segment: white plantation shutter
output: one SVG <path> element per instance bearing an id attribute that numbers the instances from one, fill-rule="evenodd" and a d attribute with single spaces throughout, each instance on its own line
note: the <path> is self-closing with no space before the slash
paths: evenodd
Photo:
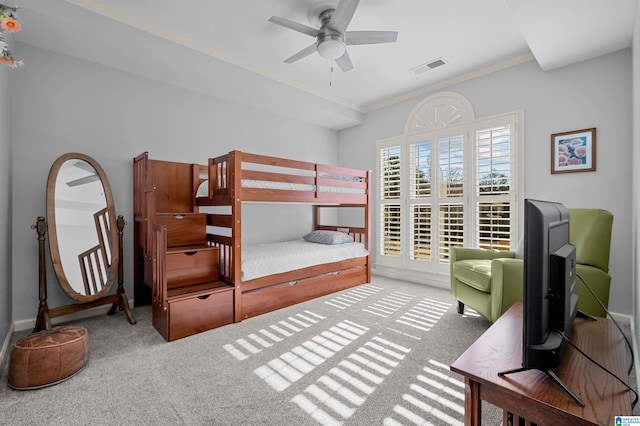
<path id="1" fill-rule="evenodd" d="M 463 135 L 457 135 L 452 137 L 442 137 L 438 139 L 439 159 L 439 169 L 440 173 L 438 177 L 440 181 L 440 198 L 462 197 L 464 194 L 464 139 Z"/>
<path id="2" fill-rule="evenodd" d="M 431 206 L 432 198 L 432 145 L 430 141 L 422 141 L 410 145 L 409 149 L 410 157 L 409 165 L 410 179 L 410 193 L 409 202 L 410 206 L 408 252 L 410 261 L 430 262 L 431 258 L 432 230 Z"/>
<path id="3" fill-rule="evenodd" d="M 523 119 L 521 111 L 479 120 L 472 119 L 474 115 L 460 110 L 460 103 L 446 107 L 434 100 L 416 109 L 416 116 L 408 121 L 405 135 L 377 143 L 379 196 L 378 201 L 378 255 L 375 263 L 384 266 L 444 274 L 448 273 L 451 247 L 478 247 L 497 250 L 510 250 L 516 243 L 522 214 L 518 208 L 518 192 L 523 190 L 523 158 L 518 148 L 523 136 L 520 124 Z M 466 115 L 467 121 L 457 119 Z"/>
<path id="4" fill-rule="evenodd" d="M 478 242 L 477 246 L 481 248 L 497 250 L 510 250 L 511 246 L 511 204 L 508 202 L 484 203 L 480 202 L 478 205 L 476 220 L 478 229 Z"/>
<path id="5" fill-rule="evenodd" d="M 401 186 L 401 174 L 402 170 L 401 163 L 402 158 L 400 145 L 393 145 L 379 149 L 379 160 L 380 192 L 379 196 L 380 206 L 379 216 L 380 222 L 378 242 L 379 242 L 379 254 L 387 256 L 400 257 L 402 244 L 402 207 L 400 203 L 402 191 Z"/>
<path id="6" fill-rule="evenodd" d="M 438 238 L 438 262 L 443 264 L 448 263 L 450 246 L 464 246 L 465 214 L 464 198 L 465 192 L 464 186 L 465 170 L 465 139 L 463 134 L 438 138 L 439 154 L 439 164 L 440 192 Z"/>
<path id="7" fill-rule="evenodd" d="M 381 192 L 381 199 L 386 200 L 400 199 L 401 189 L 401 175 L 401 153 L 400 146 L 394 146 L 381 150 L 380 155 L 381 184 L 380 188 Z"/>
<path id="8" fill-rule="evenodd" d="M 415 199 L 422 198 L 422 199 L 431 197 L 431 142 L 426 141 L 410 145 L 410 171 L 411 175 L 410 186 L 410 190 L 411 198 Z"/>
<path id="9" fill-rule="evenodd" d="M 380 254 L 390 256 L 399 257 L 401 253 L 401 247 L 402 243 L 401 236 L 401 208 L 399 204 L 383 204 L 381 207 L 381 217 L 383 222 L 379 239 L 380 243 Z"/>
<path id="10" fill-rule="evenodd" d="M 431 234 L 432 223 L 431 214 L 431 205 L 413 204 L 411 211 L 411 218 L 410 222 L 412 225 L 410 239 L 410 259 L 429 262 L 431 259 L 431 243 L 432 245 Z"/>
<path id="11" fill-rule="evenodd" d="M 498 124 L 485 127 L 476 127 L 475 134 L 475 152 L 474 194 L 475 202 L 474 227 L 476 231 L 474 238 L 476 247 L 498 250 L 511 250 L 512 237 L 512 209 L 515 199 L 512 183 L 514 159 L 512 145 L 512 123 L 503 121 Z"/>
<path id="12" fill-rule="evenodd" d="M 511 134 L 509 125 L 503 125 L 498 127 L 476 130 L 476 178 L 477 184 L 476 189 L 479 195 L 485 195 L 508 194 L 510 190 L 511 176 Z"/>
<path id="13" fill-rule="evenodd" d="M 464 204 L 441 204 L 439 208 L 439 228 L 438 232 L 439 252 L 439 263 L 448 263 L 450 247 L 458 246 L 461 247 L 464 245 Z"/>

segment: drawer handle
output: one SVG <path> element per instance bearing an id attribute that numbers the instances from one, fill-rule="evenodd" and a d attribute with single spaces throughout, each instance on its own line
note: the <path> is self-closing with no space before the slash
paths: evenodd
<path id="1" fill-rule="evenodd" d="M 205 300 L 210 297 L 210 294 L 206 294 L 208 295 L 197 296 L 197 299 L 201 300 Z"/>
<path id="2" fill-rule="evenodd" d="M 332 273 L 332 274 L 337 276 L 338 275 L 339 275 L 341 271 L 335 271 L 333 272 Z"/>
<path id="3" fill-rule="evenodd" d="M 192 256 L 196 254 L 198 252 L 196 251 L 191 251 L 187 252 L 185 252 L 183 253 L 187 256 Z"/>
<path id="4" fill-rule="evenodd" d="M 184 219 L 185 217 L 185 215 L 179 214 L 178 214 L 174 216 L 176 220 L 177 219 Z"/>
<path id="5" fill-rule="evenodd" d="M 297 281 L 291 281 L 287 283 L 291 286 L 295 286 L 297 283 Z"/>

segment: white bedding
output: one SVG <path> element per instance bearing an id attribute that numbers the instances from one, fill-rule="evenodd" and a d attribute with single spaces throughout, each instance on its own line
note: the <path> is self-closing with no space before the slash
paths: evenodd
<path id="1" fill-rule="evenodd" d="M 245 246 L 242 250 L 242 280 L 246 281 L 264 276 L 285 272 L 314 265 L 334 262 L 354 258 L 367 256 L 368 252 L 362 243 L 354 242 L 350 243 L 330 245 L 307 242 L 303 239 L 289 241 Z"/>
<path id="2" fill-rule="evenodd" d="M 285 190 L 308 191 L 315 191 L 315 185 L 294 183 L 267 181 L 242 179 L 242 186 L 248 188 L 272 189 Z M 365 190 L 360 188 L 333 186 L 319 186 L 319 192 L 349 193 L 356 194 L 364 194 Z M 200 184 L 197 191 L 196 197 L 208 197 L 208 180 Z"/>

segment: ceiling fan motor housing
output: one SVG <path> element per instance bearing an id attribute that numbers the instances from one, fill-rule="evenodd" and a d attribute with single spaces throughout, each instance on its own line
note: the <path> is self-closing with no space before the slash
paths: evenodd
<path id="1" fill-rule="evenodd" d="M 317 37 L 316 49 L 320 56 L 326 59 L 336 59 L 342 56 L 346 50 L 345 40 L 343 35 L 327 28 L 325 33 Z"/>

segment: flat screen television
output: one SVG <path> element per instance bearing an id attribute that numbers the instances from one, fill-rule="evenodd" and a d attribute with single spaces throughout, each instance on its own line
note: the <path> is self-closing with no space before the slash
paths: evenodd
<path id="1" fill-rule="evenodd" d="M 524 267 L 522 368 L 502 373 L 507 374 L 525 370 L 536 369 L 544 371 L 572 397 L 583 406 L 582 401 L 567 388 L 555 374 L 552 369 L 559 365 L 564 345 L 564 336 L 569 336 L 577 311 L 578 298 L 575 291 L 576 281 L 576 256 L 575 247 L 569 243 L 569 211 L 563 204 L 549 201 L 526 199 L 524 206 L 525 227 L 524 232 Z"/>

